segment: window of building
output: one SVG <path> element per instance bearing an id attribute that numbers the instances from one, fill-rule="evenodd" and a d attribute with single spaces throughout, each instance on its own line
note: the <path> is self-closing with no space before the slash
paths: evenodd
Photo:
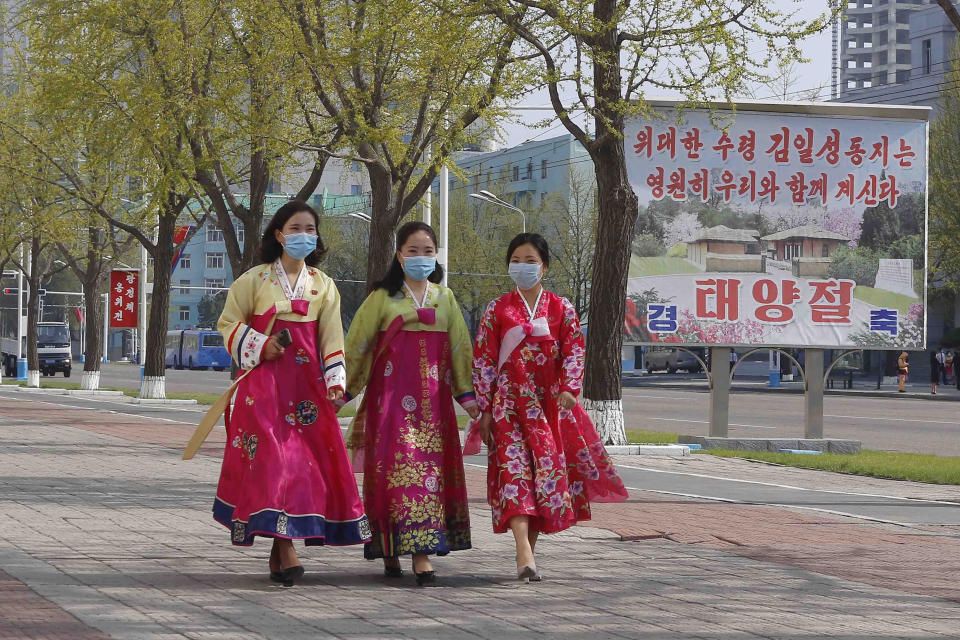
<path id="1" fill-rule="evenodd" d="M 862 67 L 868 69 L 872 67 L 872 62 L 870 59 L 866 59 L 862 61 Z"/>
<path id="2" fill-rule="evenodd" d="M 896 11 L 896 22 L 901 25 L 908 25 L 910 20 L 911 10 L 901 9 Z"/>
<path id="3" fill-rule="evenodd" d="M 519 179 L 519 167 L 517 166 L 513 166 L 512 169 L 512 180 L 514 181 L 518 181 Z"/>
<path id="4" fill-rule="evenodd" d="M 178 321 L 186 322 L 190 320 L 189 306 L 179 306 L 178 313 Z"/>
<path id="5" fill-rule="evenodd" d="M 858 25 L 855 19 L 851 19 L 847 24 L 847 28 L 850 29 L 854 29 L 858 28 Z"/>
<path id="6" fill-rule="evenodd" d="M 825 244 L 823 245 L 822 246 L 822 257 L 826 258 L 830 256 L 829 245 Z"/>
<path id="7" fill-rule="evenodd" d="M 877 62 L 878 66 L 882 66 L 888 63 L 888 51 L 880 51 L 877 55 Z"/>
<path id="8" fill-rule="evenodd" d="M 867 20 L 861 23 L 861 28 L 863 28 L 868 29 L 873 27 L 872 23 L 868 18 Z"/>
<path id="9" fill-rule="evenodd" d="M 881 31 L 878 35 L 878 45 L 883 46 L 888 43 L 888 31 Z"/>
<path id="10" fill-rule="evenodd" d="M 930 39 L 925 39 L 922 44 L 922 59 L 923 73 L 929 75 L 931 72 L 931 66 L 932 44 Z"/>
<path id="11" fill-rule="evenodd" d="M 848 48 L 857 48 L 858 44 L 857 44 L 856 40 L 849 40 L 848 44 Z"/>
<path id="12" fill-rule="evenodd" d="M 223 239 L 223 234 L 221 229 L 213 225 L 207 225 L 206 230 L 206 242 L 222 242 L 224 238 Z"/>
<path id="13" fill-rule="evenodd" d="M 182 269 L 191 269 L 191 258 L 190 254 L 184 253 L 180 256 L 179 267 Z"/>
<path id="14" fill-rule="evenodd" d="M 872 86 L 872 82 L 869 80 L 864 80 L 862 85 L 864 89 L 865 88 L 869 88 Z"/>
<path id="15" fill-rule="evenodd" d="M 904 70 L 898 70 L 896 73 L 896 83 L 901 84 L 908 82 L 910 78 L 910 69 Z"/>
<path id="16" fill-rule="evenodd" d="M 542 158 L 541 163 L 541 179 L 543 179 L 547 178 L 547 160 Z"/>
<path id="17" fill-rule="evenodd" d="M 356 196 L 361 195 L 361 185 L 357 184 L 352 184 L 350 187 L 350 193 L 351 195 Z"/>
<path id="18" fill-rule="evenodd" d="M 856 87 L 856 81 L 851 79 L 847 81 L 847 89 L 855 89 Z"/>
<path id="19" fill-rule="evenodd" d="M 896 54 L 896 60 L 897 64 L 905 64 L 909 65 L 911 62 L 911 54 L 910 50 L 897 49 Z"/>
<path id="20" fill-rule="evenodd" d="M 238 243 L 241 247 L 245 241 L 245 227 L 241 224 L 237 224 L 235 228 Z"/>
<path id="21" fill-rule="evenodd" d="M 909 36 L 909 30 L 903 29 L 897 29 L 896 36 L 896 40 L 898 44 L 909 44 L 910 37 Z"/>
<path id="22" fill-rule="evenodd" d="M 848 4 L 848 8 L 851 9 L 856 9 L 858 8 L 858 4 L 857 0 L 849 0 Z"/>
<path id="23" fill-rule="evenodd" d="M 215 293 L 220 289 L 224 287 L 224 279 L 205 279 L 206 294 L 211 294 Z"/>
<path id="24" fill-rule="evenodd" d="M 855 59 L 851 59 L 847 61 L 847 68 L 849 69 L 853 69 L 857 68 L 857 62 Z"/>
<path id="25" fill-rule="evenodd" d="M 278 193 L 278 184 L 274 178 L 270 178 L 268 182 L 267 189 L 267 193 Z"/>
<path id="26" fill-rule="evenodd" d="M 223 269 L 225 264 L 223 252 L 210 252 L 206 254 L 206 269 Z"/>
<path id="27" fill-rule="evenodd" d="M 360 162 L 355 160 L 351 162 L 351 170 L 355 172 L 359 172 L 360 170 Z"/>
<path id="28" fill-rule="evenodd" d="M 531 158 L 527 163 L 525 179 L 532 179 L 533 173 L 533 163 Z"/>
<path id="29" fill-rule="evenodd" d="M 872 48 L 872 40 L 868 38 L 862 43 L 862 47 L 865 48 Z"/>
<path id="30" fill-rule="evenodd" d="M 861 6 L 863 8 L 872 8 L 873 4 L 872 0 L 864 0 L 864 1 Z"/>
<path id="31" fill-rule="evenodd" d="M 181 287 L 179 290 L 179 294 L 183 295 L 187 295 L 190 290 L 182 287 L 190 287 L 190 280 L 180 279 L 179 283 Z"/>
<path id="32" fill-rule="evenodd" d="M 884 26 L 888 24 L 889 20 L 888 14 L 885 10 L 884 12 L 877 13 L 876 18 L 878 26 Z"/>

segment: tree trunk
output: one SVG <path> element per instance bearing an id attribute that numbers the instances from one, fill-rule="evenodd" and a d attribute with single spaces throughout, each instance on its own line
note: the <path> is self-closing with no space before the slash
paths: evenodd
<path id="1" fill-rule="evenodd" d="M 594 18 L 601 24 L 610 26 L 597 36 L 594 70 L 597 116 L 595 120 L 597 137 L 589 147 L 597 178 L 598 210 L 595 253 L 593 259 L 592 282 L 600 286 L 592 287 L 589 305 L 586 364 L 584 391 L 585 405 L 596 425 L 601 439 L 607 444 L 626 444 L 622 405 L 622 376 L 621 363 L 626 289 L 630 257 L 630 245 L 639 211 L 637 198 L 628 181 L 623 140 L 624 118 L 615 108 L 621 101 L 620 48 L 615 18 L 617 0 L 598 0 L 594 5 Z"/>
<path id="2" fill-rule="evenodd" d="M 40 268 L 39 268 L 41 245 L 39 235 L 34 235 L 31 239 L 29 263 L 27 311 L 27 326 L 26 339 L 27 361 L 27 386 L 36 388 L 40 386 L 39 381 L 40 376 L 37 344 L 38 340 L 39 300 Z"/>
<path id="3" fill-rule="evenodd" d="M 375 164 L 368 164 L 368 171 L 371 182 L 372 195 L 366 280 L 368 293 L 372 288 L 372 284 L 384 277 L 391 265 L 395 251 L 395 240 L 394 236 L 396 225 L 399 219 L 396 210 L 399 206 L 394 194 L 392 177 L 387 169 Z"/>
<path id="4" fill-rule="evenodd" d="M 165 343 L 168 326 L 168 318 L 174 244 L 174 233 L 176 225 L 176 215 L 169 209 L 160 211 L 158 224 L 157 241 L 150 251 L 154 259 L 153 288 L 151 298 L 146 338 L 143 382 L 139 394 L 139 398 L 160 399 L 165 398 Z M 146 286 L 142 281 L 139 286 Z"/>
<path id="5" fill-rule="evenodd" d="M 103 321 L 99 287 L 101 277 L 99 273 L 99 264 L 94 268 L 89 261 L 86 276 L 82 283 L 84 294 L 85 310 L 85 334 L 84 367 L 81 379 L 81 390 L 97 390 L 99 386 L 102 352 L 101 331 Z"/>

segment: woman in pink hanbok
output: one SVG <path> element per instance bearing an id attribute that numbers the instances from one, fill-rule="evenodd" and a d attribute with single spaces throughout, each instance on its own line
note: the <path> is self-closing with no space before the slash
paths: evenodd
<path id="1" fill-rule="evenodd" d="M 590 517 L 590 501 L 609 502 L 626 500 L 627 493 L 609 458 L 592 422 L 577 402 L 583 373 L 584 339 L 575 310 L 569 301 L 543 289 L 541 281 L 549 265 L 548 243 L 539 234 L 523 233 L 512 240 L 507 253 L 508 272 L 518 287 L 489 304 L 478 331 L 474 353 L 474 381 L 481 417 L 476 426 L 480 437 L 488 443 L 488 501 L 492 509 L 494 533 L 512 531 L 516 544 L 518 578 L 525 581 L 542 579 L 535 562 L 534 552 L 539 533 L 555 533 Z"/>
<path id="2" fill-rule="evenodd" d="M 436 264 L 436 237 L 432 227 L 420 222 L 408 222 L 397 231 L 397 252 L 386 278 L 377 283 L 354 317 L 346 339 L 347 400 L 366 388 L 348 437 L 356 469 L 364 471 L 363 498 L 372 531 L 372 541 L 365 546 L 366 559 L 383 558 L 386 577 L 402 577 L 399 556 L 411 553 L 418 586 L 435 585 L 436 579 L 429 555 L 470 548 L 470 525 L 458 424 L 454 409 L 454 398 L 473 416 L 477 415 L 471 376 L 471 341 L 464 319 L 451 290 L 440 285 L 443 269 Z"/>
<path id="3" fill-rule="evenodd" d="M 235 387 L 234 408 L 226 411 L 227 442 L 214 508 L 214 519 L 231 529 L 233 545 L 250 546 L 257 535 L 274 539 L 270 559 L 270 578 L 289 587 L 304 574 L 292 542 L 302 538 L 307 545 L 351 545 L 369 541 L 370 533 L 333 404 L 343 396 L 345 378 L 339 294 L 332 280 L 316 267 L 325 251 L 317 236 L 318 216 L 305 202 L 290 201 L 279 209 L 264 232 L 260 249 L 262 264 L 241 275 L 231 286 L 218 326 L 227 348 L 244 371 Z"/>

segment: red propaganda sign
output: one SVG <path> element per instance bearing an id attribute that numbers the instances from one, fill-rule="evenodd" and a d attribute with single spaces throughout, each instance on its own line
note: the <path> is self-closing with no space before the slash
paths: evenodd
<path id="1" fill-rule="evenodd" d="M 113 270 L 111 274 L 109 295 L 110 323 L 110 328 L 137 328 L 138 314 L 138 293 L 139 283 L 138 272 L 126 270 Z"/>

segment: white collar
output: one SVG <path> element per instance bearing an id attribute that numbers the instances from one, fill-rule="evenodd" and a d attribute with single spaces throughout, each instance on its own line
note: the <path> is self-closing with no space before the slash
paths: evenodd
<path id="1" fill-rule="evenodd" d="M 528 320 L 533 321 L 539 306 L 540 302 L 545 290 L 541 284 L 541 289 L 532 308 L 531 308 L 522 292 L 517 287 L 517 292 L 523 302 L 528 314 Z"/>
<path id="2" fill-rule="evenodd" d="M 293 289 L 291 289 L 288 277 L 279 258 L 274 262 L 276 269 L 279 283 L 284 294 L 290 301 L 302 299 L 306 287 L 307 267 L 304 262 Z"/>
<path id="3" fill-rule="evenodd" d="M 430 292 L 430 283 L 428 282 L 424 292 L 422 300 L 418 301 L 414 293 L 405 280 L 403 280 L 403 286 L 409 294 L 413 302 L 416 309 L 422 309 L 426 307 L 429 300 Z"/>

